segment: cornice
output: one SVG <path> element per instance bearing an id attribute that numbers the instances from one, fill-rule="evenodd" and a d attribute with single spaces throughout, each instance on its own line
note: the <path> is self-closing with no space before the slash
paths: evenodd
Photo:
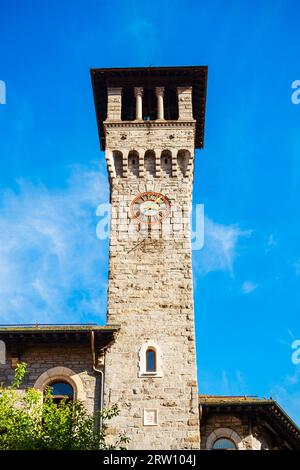
<path id="1" fill-rule="evenodd" d="M 161 128 L 168 129 L 182 127 L 192 127 L 194 128 L 196 124 L 196 120 L 189 120 L 183 121 L 179 120 L 169 121 L 160 121 L 155 121 L 104 121 L 104 128 L 140 128 L 144 129 L 155 128 Z"/>

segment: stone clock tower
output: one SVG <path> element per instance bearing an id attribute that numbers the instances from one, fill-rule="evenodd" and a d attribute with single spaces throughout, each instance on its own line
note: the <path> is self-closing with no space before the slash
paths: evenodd
<path id="1" fill-rule="evenodd" d="M 120 414 L 109 423 L 108 434 L 112 440 L 122 431 L 130 439 L 128 449 L 196 449 L 200 447 L 199 419 L 195 343 L 192 266 L 191 259 L 190 218 L 193 182 L 195 148 L 203 147 L 207 67 L 150 67 L 144 68 L 91 69 L 101 149 L 105 151 L 111 191 L 111 223 L 107 320 L 109 324 L 121 325 L 116 341 L 107 350 L 105 359 L 104 408 L 118 403 Z"/>

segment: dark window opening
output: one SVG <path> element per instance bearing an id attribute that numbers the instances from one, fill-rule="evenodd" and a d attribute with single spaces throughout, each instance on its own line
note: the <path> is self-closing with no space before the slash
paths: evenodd
<path id="1" fill-rule="evenodd" d="M 184 177 L 186 175 L 190 157 L 190 152 L 186 150 L 179 150 L 177 157 L 179 169 Z"/>
<path id="2" fill-rule="evenodd" d="M 154 89 L 149 89 L 145 88 L 144 91 L 142 101 L 143 99 L 143 119 L 147 121 L 157 119 L 157 98 L 156 98 Z"/>
<path id="3" fill-rule="evenodd" d="M 177 91 L 174 89 L 165 89 L 164 98 L 164 116 L 166 120 L 178 120 L 179 115 L 178 106 L 178 100 Z"/>
<path id="4" fill-rule="evenodd" d="M 155 350 L 151 349 L 148 349 L 146 353 L 146 371 L 149 372 L 156 372 L 156 354 Z"/>
<path id="5" fill-rule="evenodd" d="M 146 175 L 155 176 L 156 172 L 156 165 L 155 158 L 155 154 L 153 150 L 147 150 L 144 156 L 144 167 L 145 173 Z"/>
<path id="6" fill-rule="evenodd" d="M 69 383 L 65 382 L 54 382 L 49 385 L 49 387 L 51 390 L 51 394 L 53 397 L 53 402 L 57 404 L 59 404 L 62 400 L 73 401 L 74 397 L 74 392 L 73 388 Z"/>
<path id="7" fill-rule="evenodd" d="M 130 121 L 135 120 L 136 114 L 136 102 L 134 94 L 134 89 L 132 88 L 124 88 L 122 94 L 122 102 L 121 115 L 121 119 L 124 121 Z"/>
<path id="8" fill-rule="evenodd" d="M 146 371 L 149 372 L 156 372 L 156 351 L 155 353 L 154 349 L 148 349 L 146 353 Z"/>
<path id="9" fill-rule="evenodd" d="M 131 150 L 128 155 L 128 168 L 129 174 L 133 175 L 134 176 L 139 176 L 139 156 L 136 150 Z"/>
<path id="10" fill-rule="evenodd" d="M 123 160 L 122 153 L 119 151 L 113 151 L 113 156 L 114 166 L 115 172 L 117 177 L 122 177 L 123 175 Z"/>
<path id="11" fill-rule="evenodd" d="M 162 174 L 168 175 L 170 176 L 172 172 L 172 158 L 171 154 L 169 150 L 163 150 L 163 151 L 161 155 L 161 168 Z"/>

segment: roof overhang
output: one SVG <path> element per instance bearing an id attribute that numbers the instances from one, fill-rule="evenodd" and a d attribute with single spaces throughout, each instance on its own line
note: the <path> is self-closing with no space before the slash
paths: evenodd
<path id="1" fill-rule="evenodd" d="M 274 399 L 263 399 L 255 397 L 239 396 L 233 397 L 219 396 L 199 395 L 199 405 L 201 409 L 203 417 L 213 414 L 223 413 L 222 414 L 237 412 L 245 412 L 248 414 L 253 413 L 260 416 L 262 418 L 274 429 L 288 440 L 292 440 L 295 449 L 300 450 L 300 429 Z"/>
<path id="2" fill-rule="evenodd" d="M 5 341 L 7 345 L 11 344 L 19 346 L 34 342 L 35 344 L 42 343 L 46 344 L 53 343 L 90 342 L 91 335 L 94 335 L 96 346 L 100 347 L 104 347 L 112 341 L 113 341 L 115 334 L 119 331 L 120 327 L 119 325 L 111 325 L 103 326 L 87 324 L 81 324 L 75 325 L 70 324 L 68 325 L 4 325 L 0 326 L 0 340 Z"/>
<path id="3" fill-rule="evenodd" d="M 173 66 L 171 67 L 145 67 L 123 68 L 91 68 L 91 76 L 100 142 L 100 146 L 101 150 L 105 150 L 105 136 L 103 123 L 107 117 L 107 87 L 146 86 L 169 86 L 173 88 L 175 86 L 193 86 L 193 111 L 196 122 L 195 148 L 203 148 L 204 142 L 205 111 L 206 107 L 206 96 L 207 76 L 208 66 Z"/>

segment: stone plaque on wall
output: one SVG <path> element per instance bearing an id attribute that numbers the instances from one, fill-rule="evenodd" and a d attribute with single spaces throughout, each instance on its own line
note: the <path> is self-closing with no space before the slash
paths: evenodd
<path id="1" fill-rule="evenodd" d="M 155 426 L 158 424 L 157 419 L 157 410 L 155 409 L 145 409 L 144 412 L 144 426 Z"/>

